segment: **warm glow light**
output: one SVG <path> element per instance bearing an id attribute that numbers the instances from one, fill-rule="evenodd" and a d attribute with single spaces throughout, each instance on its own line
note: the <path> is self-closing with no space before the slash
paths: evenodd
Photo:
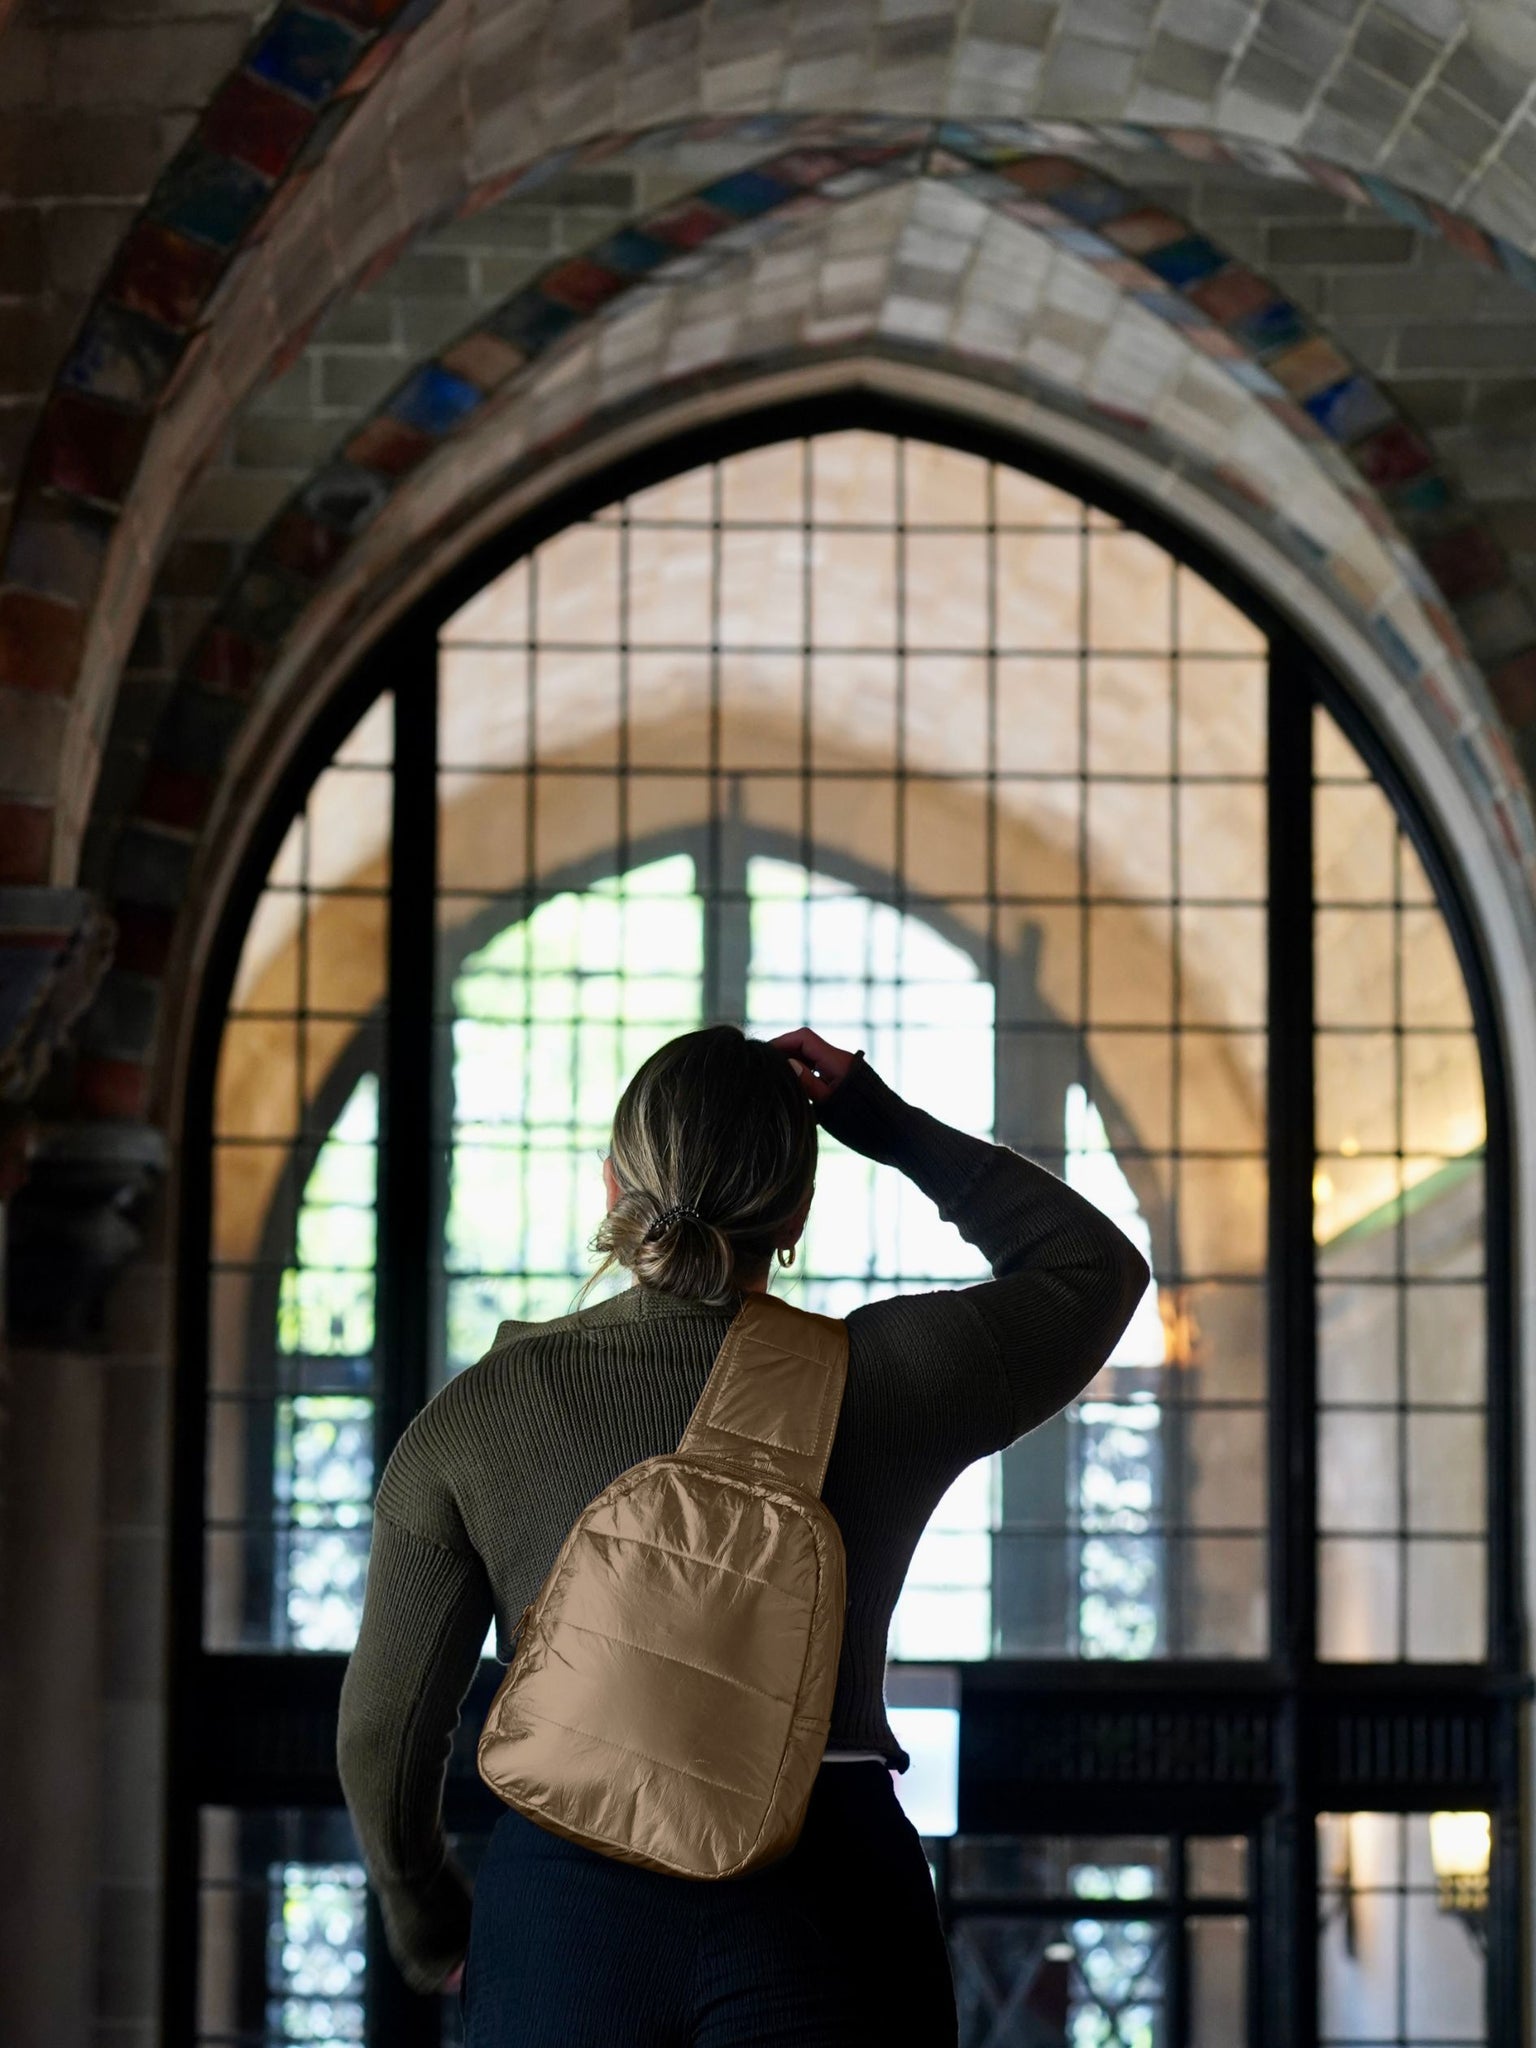
<path id="1" fill-rule="evenodd" d="M 1429 1815 L 1431 1859 L 1436 1876 L 1440 1909 L 1447 1912 L 1480 1913 L 1487 1907 L 1491 1850 L 1491 1823 L 1488 1813 L 1442 1811 Z"/>
<path id="2" fill-rule="evenodd" d="M 1358 1155 L 1361 1149 L 1360 1140 L 1356 1135 L 1350 1134 L 1341 1138 L 1339 1148 L 1342 1155 L 1348 1157 L 1354 1157 Z"/>
<path id="3" fill-rule="evenodd" d="M 1319 1169 L 1314 1176 L 1312 1189 L 1314 1202 L 1319 1205 L 1324 1205 L 1332 1200 L 1334 1193 L 1334 1184 L 1326 1171 Z"/>

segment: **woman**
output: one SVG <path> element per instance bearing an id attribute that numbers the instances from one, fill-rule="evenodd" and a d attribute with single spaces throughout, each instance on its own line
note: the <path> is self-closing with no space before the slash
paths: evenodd
<path id="1" fill-rule="evenodd" d="M 881 1686 L 889 1621 L 917 1540 L 941 1496 L 964 1467 L 1056 1414 L 1107 1359 L 1150 1278 L 1141 1254 L 1090 1204 L 1038 1164 L 948 1127 L 897 1097 L 862 1059 L 803 1029 L 763 1044 L 721 1025 L 673 1039 L 642 1066 L 619 1102 L 604 1171 L 609 1208 L 594 1242 L 634 1283 L 618 1296 L 544 1324 L 503 1324 L 488 1356 L 449 1383 L 406 1429 L 379 1482 L 363 1622 L 341 1694 L 341 1778 L 397 1961 L 418 1990 L 461 1986 L 469 2048 L 888 2048 L 943 2048 L 957 2036 L 952 1987 L 925 1856 L 894 1795 L 890 1773 L 908 1763 L 885 1718 Z M 904 1172 L 992 1265 L 990 1283 L 875 1301 L 850 1314 L 848 1385 L 823 1494 L 846 1542 L 849 1605 L 828 1749 L 798 1845 L 787 1859 L 747 1877 L 711 1885 L 640 1870 L 567 1843 L 510 1810 L 498 1822 L 471 1898 L 444 1840 L 439 1803 L 449 1743 L 493 1613 L 505 1657 L 511 1631 L 583 1506 L 626 1467 L 676 1447 L 744 1291 L 766 1290 L 774 1257 L 792 1261 L 814 1190 L 817 1122 L 851 1149 Z"/>

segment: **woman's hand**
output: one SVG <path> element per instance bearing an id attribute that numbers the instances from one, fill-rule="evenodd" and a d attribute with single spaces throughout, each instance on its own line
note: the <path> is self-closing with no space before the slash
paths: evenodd
<path id="1" fill-rule="evenodd" d="M 834 1046 L 806 1026 L 776 1036 L 771 1042 L 787 1052 L 808 1097 L 815 1103 L 824 1102 L 844 1079 L 857 1058 L 857 1054 Z"/>

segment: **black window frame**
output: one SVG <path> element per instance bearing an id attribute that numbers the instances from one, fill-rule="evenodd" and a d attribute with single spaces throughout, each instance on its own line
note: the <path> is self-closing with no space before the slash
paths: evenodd
<path id="1" fill-rule="evenodd" d="M 380 1098 L 376 1469 L 428 1393 L 434 1307 L 430 1254 L 442 1217 L 422 1161 L 432 1145 L 429 1089 L 391 1089 L 390 1075 L 432 1073 L 436 923 L 436 651 L 439 626 L 513 562 L 569 525 L 656 482 L 756 446 L 852 428 L 938 443 L 1029 472 L 1139 531 L 1210 583 L 1266 634 L 1270 645 L 1268 1059 L 1271 1654 L 1266 1658 L 1125 1664 L 1041 1659 L 960 1666 L 962 1832 L 1177 1834 L 1198 1799 L 1201 1831 L 1251 1835 L 1252 1975 L 1264 1984 L 1254 2048 L 1311 2048 L 1317 2038 L 1317 1813 L 1478 1807 L 1494 1815 L 1493 1893 L 1487 1918 L 1489 2042 L 1514 2048 L 1524 2012 L 1521 1754 L 1527 1678 L 1519 1522 L 1511 1136 L 1506 1056 L 1485 946 L 1438 834 L 1371 719 L 1295 627 L 1225 557 L 1133 492 L 1028 437 L 926 405 L 857 389 L 773 405 L 671 436 L 557 492 L 469 553 L 370 648 L 318 711 L 279 779 L 238 865 L 199 991 L 185 1100 L 178 1232 L 169 1666 L 167 1847 L 161 2005 L 168 2048 L 196 2040 L 198 1813 L 203 1806 L 336 1807 L 334 1727 L 344 1656 L 319 1653 L 208 1653 L 201 1642 L 214 1084 L 220 1036 L 247 924 L 287 825 L 361 713 L 386 689 L 395 697 L 394 840 Z M 1314 705 L 1328 710 L 1390 800 L 1434 887 L 1464 975 L 1482 1067 L 1488 1130 L 1485 1158 L 1488 1493 L 1488 1658 L 1481 1665 L 1321 1664 L 1316 1655 L 1316 1302 L 1313 1245 L 1312 731 Z M 437 2048 L 439 2005 L 410 1995 L 379 1953 L 377 1911 L 371 1908 L 368 2040 L 378 2048 Z M 450 1829 L 482 1830 L 500 1809 L 473 1775 L 472 1740 L 495 1680 L 483 1667 L 467 1698 L 444 1805 Z"/>

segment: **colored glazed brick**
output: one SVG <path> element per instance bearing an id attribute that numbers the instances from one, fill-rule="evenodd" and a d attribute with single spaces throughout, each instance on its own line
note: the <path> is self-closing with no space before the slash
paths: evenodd
<path id="1" fill-rule="evenodd" d="M 1288 301 L 1272 296 L 1268 304 L 1240 316 L 1228 324 L 1257 352 L 1264 354 L 1295 346 L 1308 337 L 1310 331 L 1297 309 Z"/>
<path id="2" fill-rule="evenodd" d="M 1084 226 L 1096 226 L 1125 216 L 1132 208 L 1131 198 L 1123 188 L 1107 180 L 1087 177 L 1075 184 L 1063 187 L 1052 195 L 1053 202 L 1059 211 Z"/>
<path id="3" fill-rule="evenodd" d="M 650 220 L 646 231 L 676 249 L 692 249 L 710 240 L 731 224 L 729 216 L 696 200 L 692 200 Z"/>
<path id="4" fill-rule="evenodd" d="M 98 592 L 112 521 L 100 511 L 76 500 L 33 494 L 23 499 L 13 520 L 5 560 L 7 579 L 22 587 L 83 608 L 88 607 Z"/>
<path id="5" fill-rule="evenodd" d="M 148 822 L 191 830 L 199 828 L 206 818 L 217 785 L 213 778 L 174 768 L 163 762 L 153 761 L 148 768 L 137 806 L 137 815 Z"/>
<path id="6" fill-rule="evenodd" d="M 437 445 L 434 440 L 387 414 L 369 421 L 346 445 L 344 452 L 348 461 L 387 476 L 401 476 L 419 464 Z"/>
<path id="7" fill-rule="evenodd" d="M 1516 730 L 1536 721 L 1536 648 L 1530 648 L 1501 664 L 1489 677 L 1490 688 L 1506 718 Z"/>
<path id="8" fill-rule="evenodd" d="M 1241 264 L 1230 263 L 1190 287 L 1188 297 L 1220 325 L 1227 326 L 1272 304 L 1276 301 L 1275 289 L 1269 282 Z"/>
<path id="9" fill-rule="evenodd" d="M 1147 251 L 1142 258 L 1147 267 L 1175 289 L 1184 290 L 1219 270 L 1227 260 L 1225 254 L 1202 236 L 1188 235 L 1178 241 Z"/>
<path id="10" fill-rule="evenodd" d="M 1389 618 L 1378 613 L 1369 620 L 1369 630 L 1394 670 L 1403 681 L 1411 681 L 1419 674 L 1422 664 Z"/>
<path id="11" fill-rule="evenodd" d="M 149 1077 L 145 1066 L 134 1062 L 83 1055 L 74 1064 L 74 1104 L 86 1116 L 105 1119 L 139 1121 L 147 1114 L 149 1099 Z"/>
<path id="12" fill-rule="evenodd" d="M 1345 444 L 1387 423 L 1394 416 L 1393 407 L 1378 388 L 1366 376 L 1354 375 L 1309 396 L 1303 403 L 1307 412 L 1330 438 Z"/>
<path id="13" fill-rule="evenodd" d="M 114 907 L 114 920 L 118 931 L 113 963 L 127 972 L 143 975 L 161 975 L 168 963 L 175 932 L 175 917 L 167 912 L 142 906 L 119 905 Z"/>
<path id="14" fill-rule="evenodd" d="M 746 169 L 719 180 L 703 189 L 699 196 L 704 203 L 738 219 L 754 218 L 772 210 L 788 198 L 793 188 L 788 181 L 782 181 L 761 169 Z"/>
<path id="15" fill-rule="evenodd" d="M 388 410 L 391 416 L 429 436 L 440 437 L 450 432 L 471 412 L 483 403 L 483 393 L 467 380 L 456 377 L 436 363 L 428 363 L 413 374 L 389 402 Z"/>
<path id="16" fill-rule="evenodd" d="M 1139 208 L 1104 227 L 1105 236 L 1124 252 L 1143 258 L 1150 252 L 1172 245 L 1188 236 L 1187 224 L 1175 216 L 1157 208 Z"/>
<path id="17" fill-rule="evenodd" d="M 222 608 L 221 624 L 227 625 L 237 635 L 275 646 L 280 643 L 302 612 L 312 594 L 309 587 L 274 565 L 256 562 L 249 566 Z"/>
<path id="18" fill-rule="evenodd" d="M 401 11 L 402 0 L 310 0 L 314 10 L 352 24 L 363 31 L 372 33 L 390 24 Z"/>
<path id="19" fill-rule="evenodd" d="M 68 694 L 73 688 L 84 640 L 85 614 L 81 609 L 31 591 L 11 588 L 0 593 L 0 684 L 54 694 Z"/>
<path id="20" fill-rule="evenodd" d="M 44 884 L 48 881 L 54 810 L 50 807 L 17 802 L 0 801 L 0 883 L 24 885 Z"/>
<path id="21" fill-rule="evenodd" d="M 270 194 L 270 183 L 259 171 L 193 143 L 183 150 L 156 185 L 147 209 L 150 217 L 214 248 L 228 249 L 243 238 L 262 213 Z"/>
<path id="22" fill-rule="evenodd" d="M 35 456 L 37 480 L 67 492 L 109 504 L 120 504 L 137 470 L 151 421 L 148 415 L 131 415 L 64 390 L 52 395 L 43 415 Z"/>
<path id="23" fill-rule="evenodd" d="M 198 682 L 238 697 L 247 696 L 263 676 L 272 659 L 268 649 L 222 625 L 210 626 L 199 646 L 194 672 Z"/>
<path id="24" fill-rule="evenodd" d="M 657 237 L 636 228 L 625 228 L 601 243 L 592 253 L 593 261 L 631 277 L 644 276 L 672 258 L 676 252 L 672 247 Z"/>
<path id="25" fill-rule="evenodd" d="M 1393 507 L 1397 520 L 1411 531 L 1421 530 L 1426 525 L 1443 523 L 1452 503 L 1448 479 L 1438 471 L 1428 471 L 1393 492 Z"/>
<path id="26" fill-rule="evenodd" d="M 1270 374 L 1294 397 L 1303 399 L 1349 375 L 1351 366 L 1347 358 L 1321 336 L 1313 336 L 1293 348 L 1271 355 L 1265 365 Z"/>
<path id="27" fill-rule="evenodd" d="M 364 39 L 357 31 L 334 18 L 295 5 L 280 13 L 249 59 L 249 69 L 312 107 L 319 107 L 333 95 L 355 63 Z"/>
<path id="28" fill-rule="evenodd" d="M 1037 197 L 1052 195 L 1083 180 L 1086 174 L 1082 166 L 1060 156 L 1028 156 L 998 168 L 1002 177 L 1023 191 Z"/>
<path id="29" fill-rule="evenodd" d="M 540 278 L 539 288 L 545 295 L 582 313 L 590 313 L 621 293 L 626 283 L 624 276 L 586 257 L 576 257 Z"/>
<path id="30" fill-rule="evenodd" d="M 776 179 L 803 187 L 818 186 L 844 167 L 842 158 L 833 152 L 800 148 L 773 159 L 768 168 Z"/>
<path id="31" fill-rule="evenodd" d="M 207 150 L 234 158 L 274 180 L 282 176 L 295 160 L 315 123 L 315 112 L 262 80 L 244 71 L 235 73 L 221 89 L 202 120 L 200 135 Z"/>
<path id="32" fill-rule="evenodd" d="M 1427 442 L 1407 422 L 1395 421 L 1358 443 L 1352 452 L 1356 468 L 1378 490 L 1390 490 L 1419 476 L 1433 464 L 1434 454 Z"/>
<path id="33" fill-rule="evenodd" d="M 486 322 L 488 329 L 530 358 L 544 351 L 579 322 L 579 316 L 573 309 L 557 304 L 535 289 L 517 293 Z"/>
<path id="34" fill-rule="evenodd" d="M 488 392 L 496 389 L 522 367 L 526 359 L 522 352 L 493 334 L 480 331 L 465 336 L 444 352 L 440 359 L 445 369 Z"/>
<path id="35" fill-rule="evenodd" d="M 350 546 L 350 537 L 345 533 L 324 525 L 296 506 L 284 511 L 260 543 L 262 556 L 311 581 L 319 581 Z"/>
<path id="36" fill-rule="evenodd" d="M 371 522 L 385 504 L 389 492 L 376 473 L 344 460 L 330 464 L 314 477 L 301 493 L 300 505 L 305 515 L 327 528 L 352 538 Z"/>
<path id="37" fill-rule="evenodd" d="M 1376 176 L 1362 175 L 1359 181 L 1368 195 L 1389 217 L 1424 233 L 1434 233 L 1434 222 L 1419 204 L 1400 188 L 1389 181 Z"/>
<path id="38" fill-rule="evenodd" d="M 136 312 L 102 301 L 94 306 L 79 338 L 62 371 L 61 382 L 77 391 L 137 408 L 153 407 L 163 391 L 185 345 L 185 337 Z"/>
<path id="39" fill-rule="evenodd" d="M 1489 237 L 1470 220 L 1437 204 L 1427 203 L 1427 210 L 1442 239 L 1470 259 L 1491 267 L 1497 267 L 1497 258 Z"/>
<path id="40" fill-rule="evenodd" d="M 138 224 L 127 239 L 107 285 L 108 294 L 115 302 L 171 330 L 184 331 L 192 326 L 223 271 L 226 260 L 223 253 L 191 240 L 147 219 Z"/>
<path id="41" fill-rule="evenodd" d="M 1059 217 L 1046 231 L 1054 244 L 1087 261 L 1096 263 L 1115 259 L 1118 255 L 1114 246 L 1089 229 L 1060 223 Z"/>
<path id="42" fill-rule="evenodd" d="M 1455 532 L 1421 542 L 1419 553 L 1425 565 L 1448 602 L 1455 605 L 1499 587 L 1508 580 L 1508 567 L 1498 546 L 1484 529 L 1469 525 Z"/>

